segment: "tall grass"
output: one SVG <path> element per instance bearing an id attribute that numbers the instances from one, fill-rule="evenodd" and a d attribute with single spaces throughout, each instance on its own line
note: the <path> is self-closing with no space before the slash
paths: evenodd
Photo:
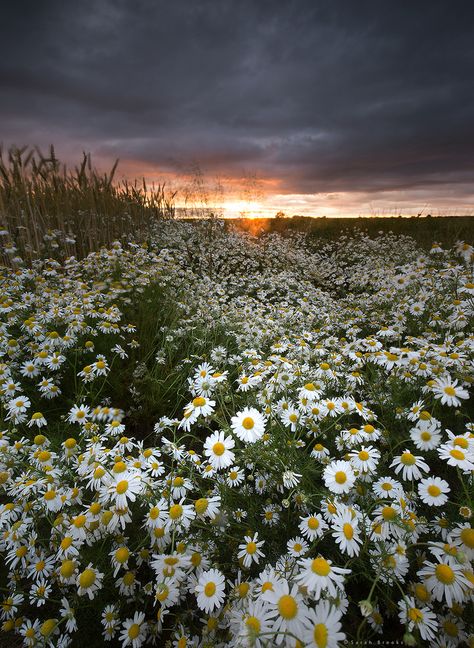
<path id="1" fill-rule="evenodd" d="M 74 255 L 80 258 L 97 249 L 131 233 L 137 238 L 147 237 L 158 220 L 174 217 L 174 193 L 166 192 L 164 184 L 148 186 L 144 180 L 131 183 L 127 181 L 114 182 L 118 160 L 109 173 L 98 172 L 93 166 L 90 155 L 84 154 L 81 162 L 73 169 L 69 169 L 57 159 L 53 146 L 46 157 L 38 148 L 19 148 L 13 147 L 5 152 L 0 148 L 0 228 L 10 244 L 7 259 L 19 255 L 26 261 L 45 255 L 59 257 Z"/>

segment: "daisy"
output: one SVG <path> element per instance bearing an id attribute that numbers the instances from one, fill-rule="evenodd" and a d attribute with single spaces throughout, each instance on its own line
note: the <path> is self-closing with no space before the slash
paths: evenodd
<path id="1" fill-rule="evenodd" d="M 441 439 L 441 435 L 439 431 L 439 426 L 436 420 L 432 419 L 428 421 L 420 421 L 418 425 L 410 430 L 410 437 L 417 449 L 424 451 L 431 450 L 439 446 Z"/>
<path id="2" fill-rule="evenodd" d="M 309 546 L 307 542 L 302 538 L 297 536 L 293 539 L 290 539 L 287 543 L 287 549 L 289 554 L 294 557 L 300 557 L 305 555 L 309 551 Z"/>
<path id="3" fill-rule="evenodd" d="M 345 639 L 346 635 L 341 631 L 341 611 L 333 607 L 329 601 L 320 601 L 314 609 L 310 609 L 305 623 L 305 630 L 302 639 L 305 643 L 305 646 L 319 648 L 338 648 Z"/>
<path id="4" fill-rule="evenodd" d="M 282 478 L 283 484 L 285 488 L 289 489 L 293 488 L 298 485 L 299 482 L 302 475 L 294 472 L 290 470 L 288 470 L 283 473 Z"/>
<path id="5" fill-rule="evenodd" d="M 425 585 L 435 600 L 440 601 L 444 598 L 450 608 L 454 602 L 463 602 L 465 597 L 463 589 L 474 587 L 463 573 L 463 566 L 452 563 L 449 564 L 441 562 L 435 564 L 429 561 L 425 561 L 423 568 L 418 571 L 418 576 L 423 579 Z"/>
<path id="6" fill-rule="evenodd" d="M 166 523 L 166 530 L 172 530 L 181 527 L 185 529 L 188 529 L 192 521 L 196 516 L 194 506 L 184 504 L 184 499 L 181 499 L 179 503 L 175 503 L 170 506 Z"/>
<path id="7" fill-rule="evenodd" d="M 316 443 L 313 447 L 311 452 L 311 456 L 314 458 L 318 460 L 322 460 L 330 455 L 330 451 L 325 446 L 320 443 Z"/>
<path id="8" fill-rule="evenodd" d="M 206 517 L 212 520 L 219 514 L 221 500 L 220 496 L 216 496 L 207 498 L 204 497 L 200 498 L 194 502 L 194 506 L 196 513 L 198 517 L 202 518 Z"/>
<path id="9" fill-rule="evenodd" d="M 351 463 L 354 469 L 362 473 L 371 473 L 375 471 L 381 455 L 377 449 L 372 446 L 362 446 L 361 450 L 352 452 L 349 454 Z"/>
<path id="10" fill-rule="evenodd" d="M 235 635 L 239 645 L 251 646 L 255 648 L 265 648 L 271 638 L 271 633 L 273 629 L 273 618 L 274 614 L 267 602 L 260 600 L 250 602 L 247 609 L 240 618 L 239 628 L 236 628 Z"/>
<path id="11" fill-rule="evenodd" d="M 441 404 L 455 407 L 459 407 L 461 404 L 461 399 L 468 399 L 469 395 L 467 391 L 458 385 L 458 381 L 456 380 L 452 381 L 448 378 L 443 379 L 439 377 L 432 386 L 432 390 L 436 398 L 441 400 Z"/>
<path id="12" fill-rule="evenodd" d="M 281 415 L 281 420 L 283 424 L 287 427 L 289 427 L 292 432 L 296 431 L 296 429 L 300 420 L 300 413 L 297 409 L 292 406 L 290 406 L 287 410 L 283 411 Z"/>
<path id="13" fill-rule="evenodd" d="M 107 485 L 107 490 L 101 494 L 106 499 L 111 499 L 118 508 L 126 508 L 129 501 L 134 502 L 137 495 L 143 491 L 144 486 L 141 475 L 140 473 L 120 472 L 113 475 L 112 482 Z"/>
<path id="14" fill-rule="evenodd" d="M 312 383 L 314 382 L 309 382 L 304 385 L 300 390 L 300 397 L 308 399 L 310 401 L 314 400 L 320 397 L 321 393 L 321 385 Z"/>
<path id="15" fill-rule="evenodd" d="M 86 594 L 91 600 L 94 598 L 95 594 L 102 586 L 102 581 L 104 574 L 99 572 L 90 562 L 86 569 L 78 574 L 76 583 L 78 587 L 78 595 L 82 596 Z"/>
<path id="16" fill-rule="evenodd" d="M 275 617 L 273 621 L 273 629 L 277 635 L 275 638 L 277 642 L 285 638 L 280 635 L 287 632 L 292 634 L 297 637 L 301 637 L 308 619 L 308 609 L 296 584 L 292 585 L 291 590 L 287 581 L 283 580 L 274 586 L 274 590 L 268 590 L 262 595 L 262 599 L 270 604 Z"/>
<path id="17" fill-rule="evenodd" d="M 344 590 L 344 575 L 349 574 L 352 570 L 332 566 L 332 561 L 324 559 L 321 555 L 316 558 L 304 558 L 297 561 L 301 571 L 295 580 L 301 585 L 307 587 L 308 591 L 314 593 L 314 597 L 318 600 L 322 591 L 326 591 L 331 596 L 337 596 L 338 592 L 338 588 Z"/>
<path id="18" fill-rule="evenodd" d="M 275 504 L 271 504 L 264 507 L 261 516 L 263 519 L 263 523 L 268 526 L 274 526 L 278 524 L 280 517 L 278 508 Z"/>
<path id="19" fill-rule="evenodd" d="M 262 437 L 265 431 L 265 420 L 262 414 L 256 409 L 247 407 L 231 419 L 231 426 L 233 431 L 240 440 L 247 443 L 253 443 Z"/>
<path id="20" fill-rule="evenodd" d="M 430 506 L 442 506 L 449 500 L 447 495 L 450 491 L 449 484 L 443 479 L 436 477 L 422 479 L 418 484 L 418 492 L 422 501 Z"/>
<path id="21" fill-rule="evenodd" d="M 326 487 L 332 492 L 337 494 L 348 493 L 351 489 L 355 482 L 356 477 L 350 463 L 347 461 L 334 461 L 324 468 L 323 477 Z"/>
<path id="22" fill-rule="evenodd" d="M 449 442 L 442 445 L 438 449 L 438 453 L 440 458 L 446 461 L 448 465 L 457 467 L 464 471 L 474 471 L 474 453 L 461 449 L 457 446 L 455 447 Z"/>
<path id="23" fill-rule="evenodd" d="M 264 591 L 270 590 L 274 591 L 276 585 L 283 581 L 281 574 L 272 567 L 266 567 L 259 575 L 256 580 L 256 592 L 262 594 L 266 592 Z"/>
<path id="24" fill-rule="evenodd" d="M 203 396 L 198 396 L 191 401 L 185 408 L 185 412 L 190 410 L 197 416 L 202 416 L 206 417 L 214 412 L 215 405 L 215 401 L 210 400 Z"/>
<path id="25" fill-rule="evenodd" d="M 466 553 L 469 560 L 474 560 L 474 529 L 468 522 L 462 525 L 458 525 L 452 530 L 451 535 L 453 542 L 456 542 L 460 547 Z"/>
<path id="26" fill-rule="evenodd" d="M 397 499 L 403 492 L 403 488 L 401 484 L 397 481 L 390 477 L 380 477 L 377 481 L 373 483 L 372 488 L 374 492 L 378 497 L 383 499 L 388 497 L 392 499 Z"/>
<path id="27" fill-rule="evenodd" d="M 401 623 L 407 626 L 409 631 L 418 630 L 422 639 L 428 641 L 432 640 L 435 636 L 438 625 L 435 613 L 427 607 L 419 608 L 416 604 L 414 597 L 407 597 L 397 603 L 400 609 L 399 616 Z"/>
<path id="28" fill-rule="evenodd" d="M 41 412 L 35 412 L 31 417 L 30 422 L 29 420 L 26 427 L 30 427 L 34 426 L 40 428 L 47 425 L 47 421 L 44 416 Z"/>
<path id="29" fill-rule="evenodd" d="M 390 466 L 395 468 L 395 473 L 398 474 L 402 471 L 402 479 L 407 480 L 419 480 L 422 476 L 422 471 L 429 472 L 430 470 L 429 466 L 423 461 L 422 457 L 413 455 L 407 448 L 401 455 L 396 457 L 391 463 Z"/>
<path id="30" fill-rule="evenodd" d="M 314 513 L 300 519 L 299 529 L 303 536 L 312 541 L 313 540 L 322 536 L 324 532 L 328 527 L 321 515 Z"/>
<path id="31" fill-rule="evenodd" d="M 176 604 L 180 597 L 178 582 L 172 578 L 167 578 L 157 584 L 155 588 L 155 600 L 159 602 L 162 608 L 170 607 Z"/>
<path id="32" fill-rule="evenodd" d="M 245 477 L 244 471 L 238 466 L 232 466 L 227 474 L 226 480 L 227 486 L 234 487 L 240 485 L 244 481 Z"/>
<path id="33" fill-rule="evenodd" d="M 359 555 L 360 549 L 360 545 L 362 542 L 358 528 L 359 518 L 349 510 L 346 511 L 333 517 L 332 525 L 333 531 L 332 536 L 336 541 L 342 551 L 351 557 Z"/>
<path id="34" fill-rule="evenodd" d="M 239 560 L 242 560 L 243 565 L 248 568 L 254 562 L 258 564 L 260 559 L 264 554 L 260 550 L 264 543 L 264 541 L 258 541 L 258 531 L 252 536 L 244 536 L 245 542 L 238 545 L 238 552 L 237 556 Z"/>
<path id="35" fill-rule="evenodd" d="M 224 593 L 225 589 L 225 577 L 221 572 L 215 569 L 202 572 L 194 589 L 196 596 L 198 607 L 205 612 L 209 613 L 217 607 L 221 607 L 225 597 Z"/>
<path id="36" fill-rule="evenodd" d="M 90 417 L 90 408 L 84 404 L 79 405 L 81 406 L 73 406 L 70 411 L 67 419 L 69 423 L 78 423 L 84 425 Z"/>
<path id="37" fill-rule="evenodd" d="M 145 622 L 145 613 L 136 611 L 133 617 L 125 620 L 122 625 L 122 631 L 118 640 L 122 641 L 122 647 L 128 646 L 132 646 L 132 648 L 139 648 L 145 640 L 146 636 L 147 626 Z"/>
<path id="38" fill-rule="evenodd" d="M 207 438 L 204 445 L 204 454 L 207 456 L 210 463 L 217 471 L 232 465 L 236 456 L 231 450 L 235 445 L 235 440 L 231 437 L 225 437 L 224 432 L 216 432 Z"/>

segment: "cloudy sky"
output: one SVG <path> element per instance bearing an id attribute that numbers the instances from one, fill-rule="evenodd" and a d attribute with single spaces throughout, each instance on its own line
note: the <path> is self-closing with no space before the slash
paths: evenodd
<path id="1" fill-rule="evenodd" d="M 71 163 L 90 150 L 98 165 L 106 167 L 118 157 L 121 175 L 165 179 L 178 187 L 196 164 L 211 184 L 219 177 L 225 189 L 224 200 L 232 206 L 245 198 L 256 204 L 251 209 L 312 214 L 474 213 L 474 5 L 470 2 L 377 0 L 373 2 L 326 0 L 42 0 L 15 0 L 2 6 L 2 36 L 0 42 L 0 141 L 4 144 L 54 144 L 60 156 Z"/>

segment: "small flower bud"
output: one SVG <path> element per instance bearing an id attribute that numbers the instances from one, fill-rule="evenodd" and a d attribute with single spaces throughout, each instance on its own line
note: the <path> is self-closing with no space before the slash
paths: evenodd
<path id="1" fill-rule="evenodd" d="M 373 607 L 369 600 L 362 600 L 360 601 L 359 602 L 359 606 L 362 616 L 367 617 L 369 617 L 373 612 Z"/>

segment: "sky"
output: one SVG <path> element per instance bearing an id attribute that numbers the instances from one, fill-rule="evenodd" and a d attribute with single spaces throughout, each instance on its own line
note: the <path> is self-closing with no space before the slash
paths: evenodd
<path id="1" fill-rule="evenodd" d="M 17 0 L 2 5 L 2 33 L 0 41 L 0 141 L 4 145 L 55 145 L 58 156 L 69 163 L 77 162 L 83 151 L 91 152 L 97 167 L 106 169 L 119 157 L 119 177 L 163 181 L 193 202 L 189 188 L 204 185 L 199 200 L 226 206 L 226 213 L 267 214 L 278 212 L 319 216 L 425 214 L 437 215 L 474 213 L 474 2 L 376 0 L 372 2 L 345 0 L 94 0 Z"/>

